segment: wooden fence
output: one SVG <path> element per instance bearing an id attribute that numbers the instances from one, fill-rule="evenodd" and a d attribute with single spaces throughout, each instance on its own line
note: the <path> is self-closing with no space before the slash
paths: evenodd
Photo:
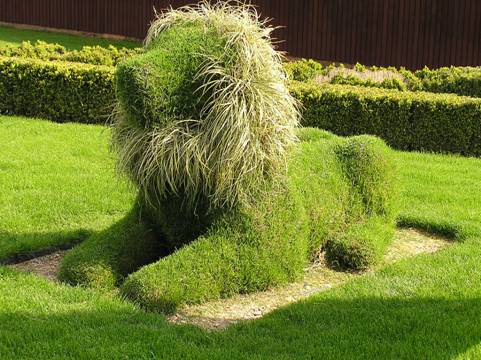
<path id="1" fill-rule="evenodd" d="M 481 0 L 250 0 L 256 5 L 263 16 L 273 18 L 273 25 L 284 27 L 276 31 L 275 36 L 283 41 L 279 47 L 295 57 L 308 57 L 323 60 L 351 63 L 359 62 L 364 64 L 404 66 L 413 69 L 425 66 L 436 67 L 448 65 L 481 65 Z M 114 34 L 138 38 L 143 38 L 154 15 L 153 9 L 161 10 L 170 5 L 175 7 L 196 1 L 175 0 L 171 1 L 163 0 L 0 0 L 0 21 L 5 22 L 90 32 Z"/>

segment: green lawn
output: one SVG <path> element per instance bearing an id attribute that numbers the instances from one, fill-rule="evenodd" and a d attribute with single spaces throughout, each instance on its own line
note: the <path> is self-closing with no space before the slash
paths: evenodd
<path id="1" fill-rule="evenodd" d="M 86 37 L 55 32 L 31 30 L 18 29 L 6 26 L 0 26 L 0 47 L 7 45 L 18 45 L 23 41 L 29 41 L 33 43 L 40 40 L 50 43 L 57 43 L 65 47 L 70 50 L 74 50 L 82 48 L 84 46 L 93 46 L 98 45 L 104 47 L 111 45 L 118 47 L 123 47 L 132 48 L 141 46 L 140 42 L 124 40 L 115 40 L 90 37 Z"/>
<path id="2" fill-rule="evenodd" d="M 114 160 L 108 149 L 109 132 L 101 126 L 71 124 L 63 126 L 44 121 L 39 121 L 20 118 L 0 117 L 0 260 L 18 254 L 22 254 L 48 247 L 75 242 L 83 239 L 93 232 L 101 230 L 123 217 L 130 208 L 134 193 L 128 190 L 127 183 L 115 177 Z"/>
<path id="3" fill-rule="evenodd" d="M 216 359 L 234 358 L 385 359 L 390 358 L 481 359 L 481 160 L 460 157 L 397 152 L 402 184 L 402 205 L 400 223 L 414 225 L 453 236 L 457 244 L 432 255 L 422 255 L 401 261 L 295 304 L 276 311 L 259 320 L 236 325 L 222 332 L 208 332 L 189 326 L 168 325 L 161 315 L 143 312 L 133 305 L 118 298 L 81 288 L 74 288 L 49 282 L 32 275 L 23 274 L 0 267 L 0 359 L 49 359 L 56 358 L 87 359 L 99 358 L 112 359 L 197 358 Z M 132 194 L 123 183 L 117 184 L 112 169 L 112 160 L 107 151 L 108 130 L 101 127 L 67 124 L 55 124 L 43 121 L 2 117 L 0 121 L 0 233 L 8 232 L 10 236 L 0 241 L 0 252 L 11 243 L 34 245 L 32 241 L 23 242 L 32 233 L 66 233 L 86 228 L 96 230 L 108 226 L 125 213 L 132 203 Z"/>

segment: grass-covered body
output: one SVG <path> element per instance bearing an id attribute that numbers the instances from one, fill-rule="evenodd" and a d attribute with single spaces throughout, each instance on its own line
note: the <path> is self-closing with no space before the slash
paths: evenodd
<path id="1" fill-rule="evenodd" d="M 301 142 L 293 152 L 287 177 L 283 182 L 264 188 L 254 206 L 241 207 L 219 214 L 200 236 L 171 255 L 132 274 L 120 288 L 123 293 L 148 308 L 169 311 L 184 303 L 196 303 L 240 293 L 262 290 L 297 279 L 302 273 L 309 261 L 315 258 L 322 249 L 326 251 L 331 261 L 351 268 L 362 269 L 374 263 L 380 258 L 391 239 L 394 228 L 393 189 L 394 174 L 387 149 L 380 140 L 367 138 L 338 139 Z M 170 218 L 169 229 L 188 226 L 182 217 Z"/>

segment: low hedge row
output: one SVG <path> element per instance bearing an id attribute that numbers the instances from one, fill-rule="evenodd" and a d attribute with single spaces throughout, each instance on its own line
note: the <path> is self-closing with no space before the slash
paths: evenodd
<path id="1" fill-rule="evenodd" d="M 285 68 L 292 80 L 301 81 L 309 81 L 319 76 L 326 78 L 328 83 L 397 89 L 403 91 L 426 91 L 438 93 L 453 93 L 466 96 L 481 97 L 481 67 L 447 67 L 431 70 L 427 68 L 413 72 L 403 68 L 366 66 L 357 63 L 352 71 L 342 66 L 324 66 L 313 60 L 302 60 L 286 63 Z M 142 53 L 142 48 L 129 49 L 110 46 L 106 48 L 98 46 L 86 46 L 79 50 L 69 50 L 60 45 L 37 41 L 36 43 L 24 42 L 19 46 L 6 46 L 0 49 L 0 56 L 11 57 L 18 57 L 51 61 L 57 61 L 78 62 L 96 65 L 115 66 L 127 58 Z"/>
<path id="2" fill-rule="evenodd" d="M 289 62 L 285 64 L 285 69 L 290 80 L 305 82 L 314 81 L 320 83 L 340 84 L 395 89 L 402 91 L 413 90 L 421 90 L 421 82 L 412 72 L 404 68 L 397 69 L 394 67 L 380 67 L 372 66 L 368 67 L 357 63 L 352 69 L 348 68 L 341 64 L 325 66 L 311 59 L 302 59 L 294 62 Z"/>
<path id="3" fill-rule="evenodd" d="M 422 69 L 415 72 L 415 76 L 420 80 L 422 90 L 437 93 L 454 93 L 460 95 L 475 97 L 481 97 L 481 67 L 445 67 L 437 69 L 431 70 L 427 68 Z"/>
<path id="4" fill-rule="evenodd" d="M 9 57 L 0 57 L 0 114 L 23 115 L 33 117 L 41 117 L 60 122 L 105 123 L 112 110 L 115 101 L 114 82 L 115 68 L 113 67 L 85 64 Z"/>
<path id="5" fill-rule="evenodd" d="M 29 42 L 24 42 L 19 46 L 8 45 L 4 47 L 0 48 L 0 56 L 11 57 L 17 57 L 53 61 L 61 61 L 85 63 L 96 65 L 115 66 L 125 59 L 143 52 L 142 48 L 129 49 L 125 48 L 117 48 L 111 45 L 106 48 L 98 46 L 85 46 L 80 50 L 69 50 L 58 44 L 52 44 L 41 41 L 37 41 L 34 45 Z"/>
<path id="6" fill-rule="evenodd" d="M 371 134 L 382 138 L 390 145 L 398 149 L 456 153 L 469 156 L 481 156 L 481 99 L 460 96 L 449 94 L 436 94 L 424 92 L 410 92 L 354 86 L 306 83 L 296 82 L 291 85 L 291 92 L 303 105 L 303 125 L 322 128 L 340 135 Z"/>
<path id="7" fill-rule="evenodd" d="M 367 66 L 356 64 L 352 70 L 340 65 L 323 66 L 314 60 L 303 59 L 298 61 L 286 63 L 285 67 L 291 80 L 308 82 L 315 80 L 332 84 L 357 85 L 362 86 L 395 89 L 403 91 L 424 91 L 436 93 L 451 93 L 464 96 L 481 97 L 481 67 L 445 67 L 433 70 L 426 68 L 413 72 L 403 68 Z"/>

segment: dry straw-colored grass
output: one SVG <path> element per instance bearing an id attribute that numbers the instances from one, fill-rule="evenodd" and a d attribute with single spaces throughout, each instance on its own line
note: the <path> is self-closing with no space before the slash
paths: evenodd
<path id="1" fill-rule="evenodd" d="M 395 72 L 388 69 L 382 69 L 376 70 L 364 69 L 362 72 L 354 68 L 352 69 L 344 67 L 332 67 L 326 74 L 318 75 L 316 76 L 315 80 L 320 83 L 331 83 L 333 79 L 337 76 L 347 77 L 352 76 L 364 81 L 369 80 L 374 82 L 381 83 L 386 80 L 399 80 L 406 83 L 405 77 L 400 74 Z"/>

